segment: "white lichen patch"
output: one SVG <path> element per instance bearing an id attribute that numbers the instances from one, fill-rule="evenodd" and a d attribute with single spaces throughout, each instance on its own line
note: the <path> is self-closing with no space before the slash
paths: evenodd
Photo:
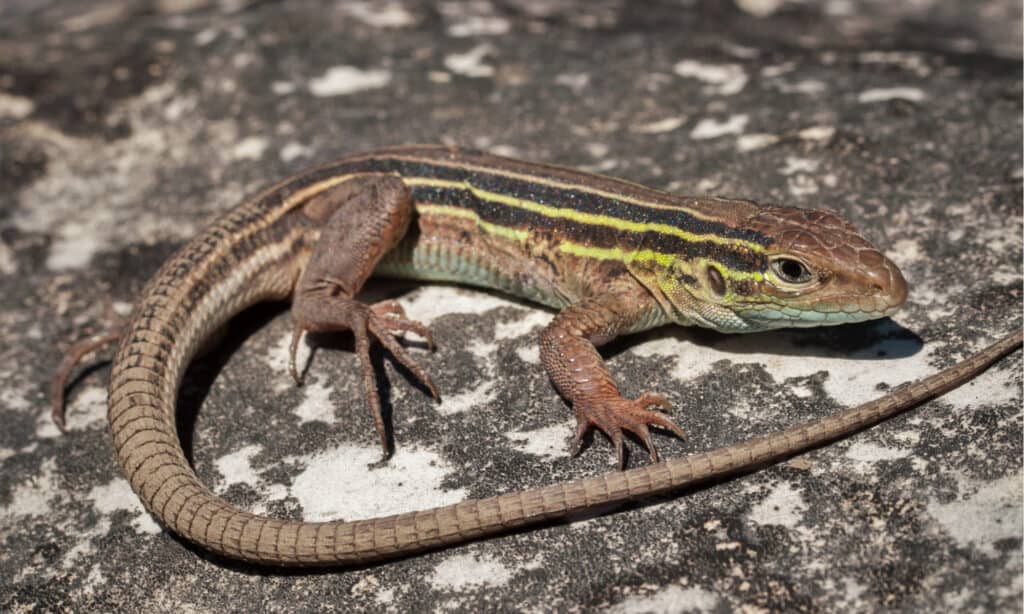
<path id="1" fill-rule="evenodd" d="M 406 445 L 399 447 L 386 464 L 378 465 L 381 453 L 378 446 L 343 445 L 331 450 L 308 457 L 288 460 L 304 462 L 305 468 L 295 477 L 290 492 L 302 504 L 304 520 L 318 521 L 344 518 L 350 520 L 408 512 L 459 502 L 467 496 L 463 489 L 442 490 L 441 485 L 446 477 L 454 471 L 441 455 L 432 451 Z"/>
<path id="2" fill-rule="evenodd" d="M 875 471 L 878 464 L 890 461 L 897 461 L 913 454 L 913 448 L 889 447 L 858 439 L 852 442 L 846 452 L 846 456 L 851 462 L 850 467 L 856 471 L 867 473 Z"/>
<path id="3" fill-rule="evenodd" d="M 813 141 L 820 141 L 822 142 L 831 140 L 835 133 L 835 126 L 819 125 L 817 126 L 811 126 L 803 129 L 798 132 L 798 137 L 804 140 Z"/>
<path id="4" fill-rule="evenodd" d="M 391 82 L 392 76 L 390 71 L 382 69 L 361 69 L 354 66 L 340 65 L 329 68 L 322 76 L 310 80 L 308 84 L 309 91 L 316 97 L 330 97 L 354 94 L 359 92 L 386 87 Z"/>
<path id="5" fill-rule="evenodd" d="M 168 212 L 153 202 L 151 190 L 166 177 L 156 170 L 183 163 L 189 148 L 195 156 L 194 134 L 201 129 L 198 122 L 175 122 L 173 131 L 165 124 L 164 109 L 175 96 L 175 83 L 166 83 L 147 89 L 140 95 L 117 105 L 113 113 L 132 120 L 132 132 L 125 138 L 108 140 L 71 137 L 41 123 L 26 122 L 13 128 L 18 139 L 44 143 L 48 153 L 47 173 L 21 190 L 18 205 L 11 213 L 11 225 L 24 232 L 44 234 L 52 238 L 45 264 L 52 271 L 70 271 L 88 266 L 96 252 L 102 249 L 115 249 L 131 242 L 163 240 L 183 240 L 195 233 L 198 220 L 191 216 Z M 216 136 L 203 142 L 203 146 L 214 148 L 221 146 Z M 126 220 L 131 220 L 132 233 L 123 232 Z M 93 207 L 82 204 L 100 202 L 105 206 Z M 140 203 L 149 203 L 141 209 Z"/>
<path id="6" fill-rule="evenodd" d="M 288 494 L 287 488 L 280 484 L 269 483 L 260 476 L 259 471 L 253 466 L 253 460 L 264 448 L 258 444 L 253 444 L 242 448 L 217 459 L 214 464 L 223 479 L 218 482 L 215 492 L 222 495 L 234 484 L 245 484 L 258 493 L 261 497 L 260 501 L 253 505 L 250 511 L 256 514 L 265 514 L 268 502 L 285 498 Z"/>
<path id="7" fill-rule="evenodd" d="M 735 0 L 736 6 L 742 10 L 756 17 L 761 18 L 767 17 L 773 14 L 783 6 L 785 0 Z"/>
<path id="8" fill-rule="evenodd" d="M 521 309 L 516 312 L 522 316 L 516 319 L 500 322 L 495 325 L 495 339 L 512 339 L 528 335 L 534 336 L 539 330 L 548 325 L 553 317 L 553 313 L 538 309 Z"/>
<path id="9" fill-rule="evenodd" d="M 349 15 L 370 26 L 378 28 L 403 28 L 412 26 L 417 23 L 416 17 L 398 2 L 378 2 L 350 1 L 337 5 Z"/>
<path id="10" fill-rule="evenodd" d="M 195 113 L 199 101 L 197 97 L 193 95 L 179 95 L 168 100 L 163 111 L 163 119 L 169 122 L 175 122 L 191 116 Z"/>
<path id="11" fill-rule="evenodd" d="M 980 374 L 970 381 L 943 395 L 942 400 L 957 407 L 977 407 L 995 404 L 1019 403 L 1022 396 L 1021 384 L 1015 381 L 1020 373 L 1020 369 L 990 369 Z M 980 349 L 980 344 L 974 349 Z"/>
<path id="12" fill-rule="evenodd" d="M 315 151 L 311 147 L 297 142 L 289 142 L 282 147 L 279 152 L 279 157 L 283 162 L 288 163 L 293 161 L 301 157 L 311 157 Z"/>
<path id="13" fill-rule="evenodd" d="M 589 84 L 591 76 L 587 73 L 562 73 L 557 75 L 554 80 L 555 84 L 567 87 L 576 93 L 581 92 Z"/>
<path id="14" fill-rule="evenodd" d="M 219 30 L 211 27 L 202 30 L 196 33 L 193 40 L 197 46 L 204 47 L 216 40 L 220 34 Z"/>
<path id="15" fill-rule="evenodd" d="M 787 156 L 785 160 L 785 165 L 780 169 L 780 173 L 787 176 L 799 173 L 812 173 L 816 171 L 820 165 L 820 160 L 793 156 Z"/>
<path id="16" fill-rule="evenodd" d="M 595 142 L 583 144 L 584 150 L 591 156 L 597 158 L 601 158 L 607 155 L 610 149 L 609 145 L 605 143 Z"/>
<path id="17" fill-rule="evenodd" d="M 459 20 L 448 25 L 447 30 L 448 35 L 455 38 L 494 36 L 508 33 L 511 26 L 510 21 L 501 16 L 492 15 L 488 16 L 466 16 Z"/>
<path id="18" fill-rule="evenodd" d="M 838 609 L 846 611 L 851 611 L 856 610 L 858 606 L 863 607 L 864 603 L 862 596 L 869 590 L 869 587 L 862 583 L 857 579 L 853 577 L 846 577 L 842 579 L 842 599 L 840 602 L 844 607 Z"/>
<path id="19" fill-rule="evenodd" d="M 219 458 L 214 462 L 214 466 L 224 479 L 217 491 L 222 493 L 232 484 L 240 483 L 255 487 L 260 482 L 260 478 L 252 464 L 252 459 L 264 448 L 258 444 L 251 444 Z"/>
<path id="20" fill-rule="evenodd" d="M 682 77 L 695 79 L 707 84 L 704 89 L 705 93 L 729 96 L 739 93 L 746 85 L 749 77 L 741 65 L 737 64 L 711 64 L 687 59 L 677 63 L 673 69 L 676 74 Z"/>
<path id="21" fill-rule="evenodd" d="M 535 342 L 515 349 L 515 352 L 518 358 L 525 363 L 532 364 L 540 364 L 539 351 L 539 346 Z"/>
<path id="22" fill-rule="evenodd" d="M 670 132 L 675 130 L 684 124 L 687 118 L 684 116 L 675 116 L 635 126 L 632 129 L 633 132 L 644 134 L 657 134 Z"/>
<path id="23" fill-rule="evenodd" d="M 650 595 L 631 595 L 607 610 L 611 614 L 673 614 L 686 611 L 714 611 L 719 605 L 719 597 L 714 593 L 703 588 L 695 586 L 685 588 L 680 586 L 670 585 Z"/>
<path id="24" fill-rule="evenodd" d="M 741 135 L 737 138 L 736 145 L 737 150 L 741 152 L 747 152 L 762 149 L 778 143 L 781 139 L 778 135 L 767 133 L 753 133 Z"/>
<path id="25" fill-rule="evenodd" d="M 745 420 L 751 418 L 756 419 L 763 415 L 764 411 L 762 405 L 744 397 L 735 400 L 735 402 L 726 407 L 722 407 L 722 410 L 737 418 Z"/>
<path id="26" fill-rule="evenodd" d="M 807 506 L 800 493 L 788 482 L 779 482 L 765 498 L 753 507 L 749 515 L 750 520 L 761 525 L 777 525 L 795 529 L 802 523 L 804 514 L 807 510 Z"/>
<path id="27" fill-rule="evenodd" d="M 820 160 L 790 156 L 785 159 L 785 166 L 781 168 L 779 172 L 787 177 L 787 188 L 790 193 L 797 198 L 814 194 L 819 191 L 818 181 L 812 174 L 816 172 L 820 164 Z"/>
<path id="28" fill-rule="evenodd" d="M 729 117 L 728 119 L 720 121 L 712 118 L 705 118 L 700 120 L 690 133 L 690 137 L 695 140 L 703 140 L 719 138 L 723 136 L 742 133 L 746 127 L 749 117 L 744 114 L 737 114 Z"/>
<path id="29" fill-rule="evenodd" d="M 719 362 L 725 360 L 735 365 L 752 363 L 762 365 L 775 381 L 780 383 L 791 378 L 804 378 L 822 371 L 829 373 L 823 384 L 827 395 L 844 405 L 859 404 L 882 395 L 876 387 L 882 383 L 893 386 L 929 375 L 937 370 L 931 363 L 931 357 L 937 348 L 936 344 L 910 355 L 918 347 L 915 341 L 881 338 L 871 345 L 855 352 L 847 352 L 794 346 L 792 337 L 781 331 L 748 336 L 738 335 L 725 337 L 713 347 L 682 343 L 672 338 L 653 339 L 634 346 L 632 351 L 638 355 L 665 358 L 667 371 L 682 383 L 712 373 Z M 674 368 L 670 366 L 669 360 L 675 360 Z M 761 351 L 771 347 L 775 351 Z"/>
<path id="30" fill-rule="evenodd" d="M 481 359 L 488 361 L 493 361 L 494 356 L 497 351 L 498 347 L 494 340 L 477 339 L 467 347 L 469 352 Z M 489 362 L 484 364 L 490 365 Z"/>
<path id="31" fill-rule="evenodd" d="M 1001 285 L 1020 284 L 1021 278 L 1021 270 L 1014 264 L 998 266 L 989 273 L 989 279 L 995 284 Z"/>
<path id="32" fill-rule="evenodd" d="M 495 145 L 488 147 L 489 152 L 496 155 L 515 158 L 517 157 L 521 157 L 520 151 L 516 146 L 505 144 L 495 144 Z"/>
<path id="33" fill-rule="evenodd" d="M 777 64 L 773 64 L 763 67 L 760 72 L 761 76 L 768 78 L 774 78 L 792 72 L 796 67 L 796 63 L 792 61 L 788 61 Z"/>
<path id="34" fill-rule="evenodd" d="M 436 590 L 456 591 L 480 587 L 499 587 L 508 584 L 514 575 L 512 570 L 498 559 L 490 555 L 456 554 L 438 564 L 428 581 Z"/>
<path id="35" fill-rule="evenodd" d="M 818 193 L 820 188 L 817 182 L 811 177 L 802 174 L 791 177 L 787 180 L 787 188 L 790 194 L 797 198 L 812 195 Z"/>
<path id="36" fill-rule="evenodd" d="M 61 567 L 65 569 L 70 569 L 82 563 L 79 558 L 94 555 L 96 551 L 93 541 L 94 539 L 108 534 L 111 526 L 110 518 L 106 517 L 102 517 L 95 524 L 80 531 L 77 536 L 77 542 L 69 549 L 65 552 L 61 558 Z"/>
<path id="37" fill-rule="evenodd" d="M 293 93 L 298 88 L 295 84 L 289 81 L 273 81 L 270 85 L 271 92 L 277 95 L 288 95 Z"/>
<path id="38" fill-rule="evenodd" d="M 799 94 L 812 96 L 824 93 L 827 89 L 826 83 L 813 79 L 805 79 L 791 82 L 779 80 L 773 84 L 779 91 L 789 94 Z"/>
<path id="39" fill-rule="evenodd" d="M 436 407 L 438 413 L 444 416 L 448 416 L 471 411 L 475 412 L 483 410 L 496 399 L 499 390 L 491 373 L 485 373 L 477 385 L 470 389 L 459 393 L 448 395 L 442 395 L 442 401 Z"/>
<path id="40" fill-rule="evenodd" d="M 518 307 L 517 303 L 494 294 L 459 288 L 454 286 L 429 285 L 421 287 L 403 299 L 402 304 L 410 318 L 424 323 L 428 323 L 440 317 L 451 314 L 482 314 L 501 307 Z"/>
<path id="41" fill-rule="evenodd" d="M 511 28 L 511 22 L 490 3 L 485 1 L 466 2 L 452 1 L 443 1 L 436 4 L 445 24 L 445 29 L 448 36 L 458 38 L 492 36 L 506 34 Z"/>
<path id="42" fill-rule="evenodd" d="M 128 482 L 123 478 L 117 478 L 107 484 L 95 487 L 84 497 L 90 501 L 99 514 L 111 515 L 119 511 L 126 511 L 133 515 L 131 525 L 135 532 L 141 534 L 156 534 L 162 531 L 160 527 L 144 508 L 138 497 L 132 490 Z"/>
<path id="43" fill-rule="evenodd" d="M 98 563 L 92 565 L 82 585 L 82 593 L 89 595 L 95 595 L 98 589 L 106 584 L 107 580 L 100 568 Z"/>
<path id="44" fill-rule="evenodd" d="M 105 387 L 93 385 L 83 389 L 68 400 L 65 407 L 66 424 L 69 431 L 76 431 L 94 428 L 106 428 L 107 420 L 107 391 Z M 41 417 L 37 430 L 37 437 L 56 437 L 61 435 L 54 425 L 48 411 Z"/>
<path id="45" fill-rule="evenodd" d="M 439 84 L 449 84 L 452 80 L 452 75 L 448 72 L 437 70 L 432 70 L 427 72 L 427 77 L 429 81 Z"/>
<path id="46" fill-rule="evenodd" d="M 388 587 L 377 591 L 374 596 L 374 600 L 381 605 L 390 606 L 395 602 L 395 597 L 396 587 Z"/>
<path id="47" fill-rule="evenodd" d="M 74 222 L 69 222 L 57 230 L 57 238 L 53 243 L 46 261 L 47 268 L 53 271 L 59 271 L 85 268 L 90 262 L 92 257 L 102 246 L 100 240 L 87 229 L 86 225 Z"/>
<path id="48" fill-rule="evenodd" d="M 11 503 L 0 508 L 0 524 L 10 525 L 17 517 L 48 516 L 52 513 L 54 506 L 63 503 L 65 493 L 57 484 L 57 472 L 55 459 L 49 458 L 42 463 L 38 472 L 16 485 L 11 493 Z"/>
<path id="49" fill-rule="evenodd" d="M 18 120 L 29 116 L 34 110 L 35 106 L 32 100 L 28 98 L 0 92 L 0 119 L 9 119 Z"/>
<path id="50" fill-rule="evenodd" d="M 0 239 L 0 274 L 7 275 L 14 275 L 18 270 L 16 258 L 13 249 Z"/>
<path id="51" fill-rule="evenodd" d="M 960 485 L 960 498 L 948 503 L 934 502 L 928 505 L 928 512 L 958 544 L 964 547 L 972 546 L 990 555 L 995 555 L 995 543 L 1004 540 L 1020 540 L 1020 528 L 1024 522 L 1022 505 L 1024 498 L 1020 472 L 992 482 L 978 484 L 965 480 Z"/>
<path id="52" fill-rule="evenodd" d="M 495 50 L 490 44 L 481 44 L 461 54 L 449 54 L 444 59 L 444 65 L 449 71 L 466 77 L 477 78 L 483 78 L 492 77 L 495 73 L 495 67 L 484 62 L 484 58 Z"/>
<path id="53" fill-rule="evenodd" d="M 926 99 L 926 95 L 924 91 L 919 88 L 913 87 L 893 87 L 891 88 L 875 88 L 862 91 L 858 96 L 858 101 L 862 103 L 869 103 L 884 102 L 894 100 L 904 100 L 914 102 L 920 102 Z"/>
<path id="54" fill-rule="evenodd" d="M 813 388 L 805 383 L 800 384 L 794 384 L 789 389 L 793 395 L 799 398 L 811 398 L 814 394 Z"/>
<path id="55" fill-rule="evenodd" d="M 846 457 L 859 463 L 870 464 L 880 461 L 885 461 L 896 460 L 910 456 L 913 450 L 885 447 L 866 441 L 856 440 L 850 446 L 846 452 Z"/>
<path id="56" fill-rule="evenodd" d="M 307 381 L 302 388 L 303 392 L 303 398 L 293 411 L 300 419 L 300 423 L 315 422 L 321 422 L 329 424 L 336 423 L 335 406 L 330 399 L 333 388 L 318 381 Z"/>
<path id="57" fill-rule="evenodd" d="M 552 460 L 564 458 L 569 448 L 567 441 L 575 429 L 575 421 L 570 419 L 560 423 L 528 431 L 512 431 L 505 434 L 505 436 L 516 450 L 531 455 Z"/>
<path id="58" fill-rule="evenodd" d="M 233 159 L 238 160 L 257 160 L 261 158 L 270 144 L 267 138 L 256 136 L 250 136 L 242 139 L 232 148 L 231 153 Z"/>

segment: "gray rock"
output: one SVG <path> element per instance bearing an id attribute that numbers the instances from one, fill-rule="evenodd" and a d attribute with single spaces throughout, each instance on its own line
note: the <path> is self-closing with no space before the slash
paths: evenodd
<path id="1" fill-rule="evenodd" d="M 178 0 L 139 3 L 7 1 L 0 8 L 0 520 L 0 611 L 592 610 L 608 606 L 624 612 L 807 610 L 1021 610 L 1022 470 L 1021 355 L 1017 353 L 962 389 L 850 439 L 737 479 L 426 555 L 357 569 L 280 573 L 219 560 L 163 531 L 144 513 L 113 460 L 104 420 L 107 366 L 86 369 L 69 393 L 71 435 L 60 437 L 46 415 L 49 377 L 67 342 L 102 329 L 112 313 L 123 313 L 159 264 L 210 219 L 262 185 L 343 153 L 408 142 L 446 142 L 597 171 L 684 193 L 718 193 L 802 206 L 829 206 L 853 220 L 901 266 L 912 287 L 908 305 L 894 320 L 834 329 L 729 337 L 695 330 L 660 330 L 609 347 L 610 364 L 628 396 L 651 390 L 667 393 L 690 439 L 657 438 L 666 457 L 708 449 L 881 395 L 890 387 L 946 366 L 1021 323 L 1022 201 L 1021 5 L 1010 0 L 913 2 L 748 0 L 631 2 L 625 0 L 341 3 Z M 609 470 L 614 453 L 601 436 L 576 460 L 566 456 L 572 418 L 536 362 L 535 335 L 550 313 L 476 290 L 376 284 L 371 293 L 400 296 L 411 315 L 430 322 L 441 345 L 422 358 L 447 398 L 440 407 L 387 367 L 397 455 L 382 465 L 346 341 L 318 350 L 305 388 L 292 387 L 283 363 L 290 323 L 284 308 L 271 306 L 244 314 L 217 350 L 196 364 L 183 387 L 181 428 L 200 478 L 238 505 L 288 518 L 363 517 L 510 491 Z M 646 462 L 634 441 L 631 463 Z"/>

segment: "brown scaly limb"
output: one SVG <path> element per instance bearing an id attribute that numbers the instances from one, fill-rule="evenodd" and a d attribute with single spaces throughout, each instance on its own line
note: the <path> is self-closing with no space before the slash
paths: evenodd
<path id="1" fill-rule="evenodd" d="M 423 511 L 351 522 L 293 522 L 255 515 L 232 506 L 200 483 L 184 456 L 176 430 L 175 403 L 181 378 L 190 361 L 224 323 L 253 303 L 290 298 L 296 328 L 292 352 L 304 331 L 352 331 L 371 415 L 385 454 L 388 449 L 368 347 L 375 340 L 437 396 L 429 377 L 394 338 L 409 331 L 429 338 L 429 331 L 390 303 L 366 305 L 354 298 L 370 274 L 453 281 L 496 288 L 561 310 L 541 335 L 541 357 L 545 370 L 577 416 L 576 443 L 593 426 L 610 436 L 622 467 L 623 431 L 636 433 L 656 462 L 649 424 L 683 435 L 681 429 L 656 409 L 667 409 L 667 400 L 654 392 L 624 400 L 595 348 L 616 337 L 669 323 L 698 325 L 728 332 L 846 323 L 891 315 L 904 301 L 908 290 L 897 268 L 845 221 L 826 211 L 759 206 L 748 201 L 681 198 L 613 179 L 447 148 L 409 147 L 352 157 L 287 179 L 229 212 L 171 258 L 143 290 L 112 366 L 107 415 L 118 460 L 143 505 L 167 528 L 217 554 L 260 564 L 288 566 L 358 564 L 444 546 L 608 504 L 673 490 L 747 471 L 798 454 L 867 427 L 958 386 L 1022 344 L 1019 330 L 952 367 L 860 406 L 723 448 L 626 470 Z M 69 366 L 56 376 L 54 402 L 59 404 Z"/>

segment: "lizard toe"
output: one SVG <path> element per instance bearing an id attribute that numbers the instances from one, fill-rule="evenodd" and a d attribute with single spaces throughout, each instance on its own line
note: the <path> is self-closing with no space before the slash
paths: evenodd
<path id="1" fill-rule="evenodd" d="M 635 400 L 621 398 L 605 399 L 598 401 L 579 401 L 573 405 L 577 416 L 577 427 L 574 437 L 574 455 L 578 454 L 583 435 L 593 426 L 607 435 L 615 447 L 619 468 L 624 469 L 624 455 L 623 432 L 628 431 L 640 439 L 653 462 L 658 462 L 658 455 L 650 431 L 649 424 L 668 430 L 680 438 L 685 436 L 684 431 L 665 415 L 658 411 L 647 409 L 652 406 L 666 409 L 670 406 L 663 395 L 647 393 Z"/>

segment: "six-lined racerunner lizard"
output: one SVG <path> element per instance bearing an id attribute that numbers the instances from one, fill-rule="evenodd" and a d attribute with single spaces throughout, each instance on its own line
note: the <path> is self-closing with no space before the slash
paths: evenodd
<path id="1" fill-rule="evenodd" d="M 680 197 L 611 178 L 445 147 L 402 147 L 349 157 L 282 181 L 226 213 L 167 262 L 145 288 L 124 331 L 74 346 L 54 380 L 54 418 L 63 429 L 63 389 L 68 372 L 88 350 L 120 338 L 111 376 L 108 417 L 118 460 L 143 504 L 170 530 L 220 555 L 266 564 L 313 565 L 360 563 L 435 548 L 609 503 L 656 493 L 750 469 L 804 451 L 863 428 L 961 384 L 1022 343 L 1019 331 L 953 367 L 861 406 L 725 448 L 658 463 L 648 426 L 683 433 L 661 410 L 669 408 L 665 397 L 649 392 L 634 400 L 623 398 L 595 348 L 613 338 L 670 323 L 737 332 L 858 322 L 890 315 L 904 303 L 908 289 L 899 270 L 847 222 L 827 211 L 760 205 L 744 200 Z M 388 448 L 369 348 L 374 339 L 437 396 L 430 378 L 395 338 L 407 331 L 431 339 L 427 328 L 409 319 L 393 300 L 367 306 L 354 298 L 370 275 L 441 280 L 497 289 L 559 310 L 540 338 L 540 356 L 547 373 L 576 415 L 575 445 L 594 426 L 611 438 L 623 470 L 623 431 L 635 434 L 649 450 L 652 465 L 424 511 L 366 520 L 311 523 L 267 518 L 240 510 L 215 495 L 198 480 L 182 452 L 175 421 L 176 392 L 187 365 L 213 333 L 244 308 L 261 301 L 291 299 L 294 324 L 291 373 L 298 380 L 294 352 L 303 332 L 352 331 L 373 421 L 386 456 Z"/>

